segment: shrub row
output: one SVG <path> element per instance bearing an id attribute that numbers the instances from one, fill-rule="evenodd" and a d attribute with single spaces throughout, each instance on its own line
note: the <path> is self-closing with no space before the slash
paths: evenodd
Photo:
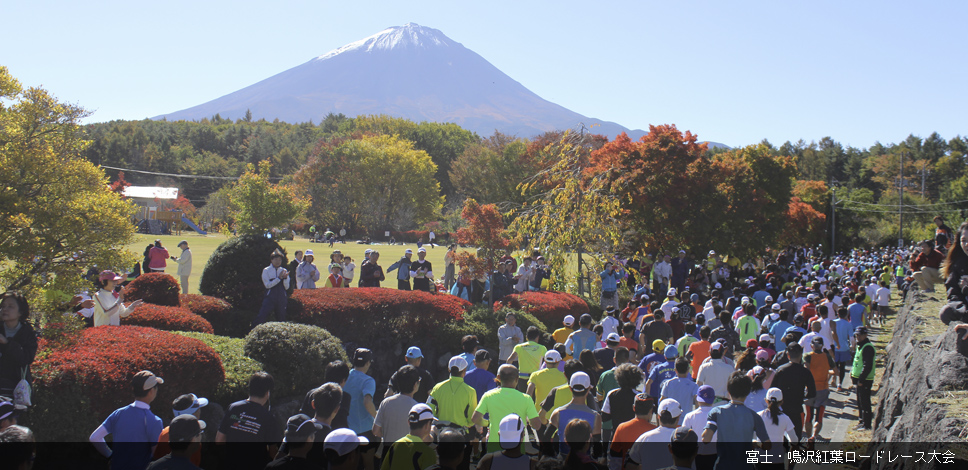
<path id="1" fill-rule="evenodd" d="M 165 306 L 178 306 L 180 287 L 178 281 L 170 275 L 163 273 L 153 273 L 141 274 L 134 280 L 126 285 L 122 291 L 125 301 L 128 302 L 140 299 L 147 303 Z"/>
<path id="2" fill-rule="evenodd" d="M 121 325 L 148 327 L 166 331 L 190 331 L 213 334 L 213 327 L 207 320 L 182 307 L 170 307 L 146 303 L 136 308 L 128 317 L 121 318 Z"/>
<path id="3" fill-rule="evenodd" d="M 540 291 L 508 295 L 494 304 L 494 309 L 507 308 L 526 311 L 531 314 L 544 324 L 550 331 L 560 327 L 565 316 L 572 315 L 577 319 L 584 313 L 589 313 L 589 304 L 579 297 L 565 292 Z"/>
<path id="4" fill-rule="evenodd" d="M 260 325 L 252 330 L 244 340 L 244 351 L 245 355 L 262 363 L 275 380 L 275 388 L 273 392 L 277 396 L 299 396 L 316 387 L 322 383 L 326 367 L 331 361 L 338 360 L 347 361 L 347 356 L 339 339 L 324 329 L 315 326 L 282 322 L 268 322 Z"/>
<path id="5" fill-rule="evenodd" d="M 218 353 L 225 373 L 225 380 L 218 385 L 212 395 L 207 398 L 224 406 L 247 397 L 248 393 L 248 380 L 253 373 L 265 370 L 263 365 L 257 361 L 245 355 L 244 348 L 245 341 L 242 339 L 195 332 L 178 332 L 177 334 L 201 341 Z"/>
<path id="6" fill-rule="evenodd" d="M 182 294 L 180 298 L 180 306 L 209 321 L 216 335 L 238 338 L 243 338 L 249 331 L 249 326 L 254 318 L 256 312 L 252 310 L 240 310 L 223 300 L 215 297 L 193 294 Z"/>
<path id="7" fill-rule="evenodd" d="M 178 396 L 185 393 L 195 393 L 201 396 L 211 395 L 226 376 L 217 352 L 199 340 L 151 328 L 128 326 L 103 326 L 82 331 L 73 346 L 51 350 L 42 339 L 40 347 L 42 353 L 35 362 L 34 402 L 38 405 L 29 413 L 29 423 L 42 440 L 71 442 L 81 440 L 115 409 L 132 401 L 130 381 L 134 374 L 141 370 L 150 370 L 165 380 L 152 407 L 156 415 L 170 416 L 170 403 Z"/>

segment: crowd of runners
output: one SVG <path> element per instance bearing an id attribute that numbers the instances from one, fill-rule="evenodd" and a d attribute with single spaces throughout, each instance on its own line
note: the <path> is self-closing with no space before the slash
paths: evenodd
<path id="1" fill-rule="evenodd" d="M 548 341 L 535 326 L 522 331 L 512 313 L 496 331 L 499 351 L 482 350 L 477 336 L 463 337 L 462 353 L 448 359 L 446 377 L 435 377 L 423 367 L 423 353 L 416 345 L 405 352 L 405 364 L 391 377 L 385 396 L 377 397 L 376 381 L 368 373 L 374 357 L 368 348 L 355 349 L 350 364 L 331 362 L 320 387 L 307 391 L 301 411 L 277 426 L 269 407 L 274 380 L 264 371 L 250 377 L 248 398 L 230 405 L 214 433 L 220 468 L 453 469 L 483 468 L 570 469 L 751 468 L 747 452 L 760 452 L 759 468 L 781 468 L 787 450 L 810 447 L 823 436 L 824 412 L 832 394 L 857 397 L 857 428 L 869 429 L 872 423 L 871 394 L 877 360 L 869 329 L 881 325 L 890 314 L 889 302 L 917 283 L 925 292 L 944 282 L 951 306 L 968 292 L 968 240 L 964 224 L 942 244 L 928 239 L 909 249 L 858 250 L 830 258 L 808 248 L 790 249 L 731 268 L 731 262 L 711 252 L 697 263 L 683 251 L 658 261 L 610 259 L 601 274 L 603 316 L 596 322 L 590 314 L 565 317 Z M 208 426 L 198 418 L 209 401 L 187 392 L 172 403 L 173 418 L 167 427 L 149 408 L 165 380 L 143 370 L 130 382 L 134 402 L 113 412 L 90 436 L 91 444 L 117 468 L 196 468 L 201 461 L 201 436 Z M 432 268 L 420 249 L 416 261 L 407 253 L 387 271 L 399 270 L 398 288 L 426 288 L 421 279 L 433 280 Z M 494 275 L 506 276 L 510 290 L 531 289 L 539 255 L 525 257 L 515 269 L 507 261 Z M 263 274 L 269 307 L 276 306 L 275 295 L 285 296 L 288 277 L 277 252 Z M 0 443 L 29 439 L 30 431 L 17 425 L 18 407 L 0 402 Z M 5 294 L 1 307 L 7 329 L 16 328 L 14 314 L 27 308 L 20 298 Z M 362 262 L 361 282 L 383 276 L 375 250 Z M 307 250 L 295 270 L 301 282 L 316 282 L 303 266 L 313 255 Z M 625 290 L 633 297 L 624 305 L 616 305 Z M 346 265 L 333 254 L 331 265 Z M 347 287 L 343 279 L 329 287 Z"/>

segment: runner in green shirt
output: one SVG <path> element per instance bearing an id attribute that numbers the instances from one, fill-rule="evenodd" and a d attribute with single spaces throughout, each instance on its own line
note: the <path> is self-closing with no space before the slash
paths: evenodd
<path id="1" fill-rule="evenodd" d="M 541 425 L 534 403 L 527 395 L 515 389 L 519 378 L 519 370 L 511 364 L 503 364 L 498 371 L 498 376 L 501 386 L 484 394 L 472 417 L 473 424 L 480 426 L 484 423 L 484 414 L 489 414 L 490 425 L 488 439 L 488 452 L 500 451 L 498 430 L 501 420 L 506 416 L 513 413 L 527 420 L 533 429 L 539 429 Z"/>
<path id="2" fill-rule="evenodd" d="M 510 364 L 517 360 L 518 362 L 519 374 L 521 381 L 518 382 L 520 386 L 519 390 L 525 386 L 532 373 L 536 372 L 540 369 L 543 356 L 547 352 L 547 348 L 541 345 L 536 342 L 540 336 L 540 331 L 536 326 L 530 326 L 526 333 L 527 342 L 514 346 L 513 351 L 506 362 Z"/>
<path id="3" fill-rule="evenodd" d="M 384 457 L 380 470 L 392 470 L 416 468 L 424 469 L 437 464 L 437 459 L 435 452 L 429 445 L 432 440 L 431 431 L 434 418 L 432 411 L 427 404 L 417 404 L 411 408 L 408 418 L 410 433 L 392 444 Z"/>
<path id="4" fill-rule="evenodd" d="M 453 356 L 449 362 L 450 378 L 436 385 L 432 390 L 428 399 L 428 404 L 438 420 L 456 425 L 466 429 L 474 425 L 470 419 L 473 412 L 477 407 L 477 398 L 476 391 L 464 382 L 464 377 L 468 364 L 462 356 Z"/>

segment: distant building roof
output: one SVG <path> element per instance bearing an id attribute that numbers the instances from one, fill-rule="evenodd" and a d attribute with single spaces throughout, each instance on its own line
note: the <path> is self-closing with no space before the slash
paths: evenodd
<path id="1" fill-rule="evenodd" d="M 153 187 L 133 186 L 129 186 L 124 189 L 123 193 L 125 197 L 134 198 L 172 200 L 177 199 L 178 195 L 178 188 Z"/>

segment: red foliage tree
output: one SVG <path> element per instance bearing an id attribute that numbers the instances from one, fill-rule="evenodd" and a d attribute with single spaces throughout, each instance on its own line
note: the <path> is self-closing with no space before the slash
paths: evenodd
<path id="1" fill-rule="evenodd" d="M 782 245 L 813 245 L 821 242 L 826 221 L 826 215 L 817 211 L 811 205 L 801 201 L 799 197 L 793 197 L 790 201 L 786 215 L 785 228 L 780 239 Z"/>
<path id="2" fill-rule="evenodd" d="M 132 185 L 124 179 L 124 172 L 118 172 L 118 179 L 110 184 L 109 187 L 110 191 L 114 192 L 123 198 L 124 189 Z"/>
<path id="3" fill-rule="evenodd" d="M 495 263 L 506 251 L 510 243 L 507 237 L 503 217 L 495 205 L 491 204 L 479 205 L 476 200 L 468 198 L 465 202 L 461 215 L 468 225 L 459 229 L 457 233 L 458 242 L 465 245 L 477 246 L 478 250 L 476 257 L 482 268 L 490 272 L 493 268 Z M 473 260 L 464 258 L 465 263 Z M 458 262 L 462 261 L 458 257 Z"/>

